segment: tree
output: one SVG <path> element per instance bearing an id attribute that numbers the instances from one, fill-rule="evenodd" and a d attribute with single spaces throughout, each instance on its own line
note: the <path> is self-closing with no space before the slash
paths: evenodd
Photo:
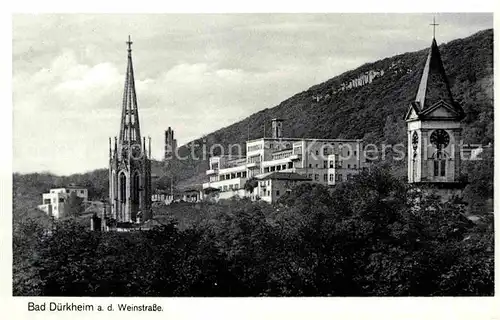
<path id="1" fill-rule="evenodd" d="M 38 270 L 39 266 L 37 258 L 43 246 L 43 241 L 47 229 L 45 225 L 41 224 L 38 219 L 27 218 L 14 224 L 13 237 L 13 295 L 30 296 L 36 296 L 43 293 L 43 282 L 39 275 Z"/>
<path id="2" fill-rule="evenodd" d="M 253 190 L 258 186 L 258 182 L 256 178 L 254 177 L 249 178 L 251 179 L 246 180 L 245 185 L 244 183 L 244 188 L 247 192 L 252 193 L 253 193 Z"/>
<path id="3" fill-rule="evenodd" d="M 83 199 L 77 196 L 75 192 L 71 192 L 69 196 L 66 201 L 65 208 L 65 212 L 66 216 L 75 217 L 82 213 L 83 209 Z"/>
<path id="4" fill-rule="evenodd" d="M 420 190 L 391 175 L 390 168 L 377 167 L 331 189 L 318 184 L 297 185 L 289 195 L 284 195 L 277 204 L 230 199 L 214 204 L 180 204 L 168 207 L 160 226 L 147 231 L 124 233 L 107 233 L 91 232 L 71 219 L 57 222 L 49 234 L 27 219 L 18 223 L 14 237 L 14 293 L 20 295 L 83 296 L 363 296 L 418 296 L 493 295 L 494 271 L 493 213 L 486 213 L 480 223 L 473 224 L 460 213 L 460 204 L 452 201 L 443 201 L 430 190 Z"/>
<path id="5" fill-rule="evenodd" d="M 487 149 L 480 154 L 481 159 L 479 160 L 465 162 L 464 169 L 468 183 L 464 191 L 464 199 L 468 204 L 468 210 L 470 214 L 481 216 L 493 211 L 493 193 L 494 183 L 493 179 L 494 175 L 494 164 L 493 149 L 489 150 Z"/>

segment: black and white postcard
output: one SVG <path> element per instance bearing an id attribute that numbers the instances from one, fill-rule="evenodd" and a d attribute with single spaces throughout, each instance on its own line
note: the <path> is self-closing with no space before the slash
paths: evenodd
<path id="1" fill-rule="evenodd" d="M 274 301 L 322 301 L 327 304 L 386 298 L 404 302 L 433 297 L 482 297 L 492 309 L 495 292 L 494 199 L 494 48 L 493 13 L 428 13 L 108 13 L 16 13 L 12 15 L 12 261 L 11 296 L 26 317 L 108 317 L 129 316 L 173 318 L 175 301 L 189 309 L 189 300 L 169 298 L 217 298 L 221 306 L 232 301 L 260 301 L 265 305 Z M 201 310 L 210 300 L 195 299 L 191 308 Z"/>

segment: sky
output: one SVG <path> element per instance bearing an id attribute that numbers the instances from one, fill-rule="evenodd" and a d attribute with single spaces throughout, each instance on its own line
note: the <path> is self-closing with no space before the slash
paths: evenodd
<path id="1" fill-rule="evenodd" d="M 142 134 L 152 136 L 152 158 L 161 159 L 164 146 L 164 130 L 172 126 L 179 145 L 243 119 L 260 110 L 273 107 L 294 94 L 368 62 L 429 47 L 432 39 L 432 18 L 437 17 L 436 40 L 440 43 L 469 36 L 481 30 L 493 27 L 493 15 L 476 13 L 448 14 L 331 14 L 133 14 L 16 14 L 12 16 L 13 172 L 48 172 L 64 175 L 108 167 L 108 138 L 118 134 L 127 59 L 127 37 L 131 35 L 139 114 Z"/>

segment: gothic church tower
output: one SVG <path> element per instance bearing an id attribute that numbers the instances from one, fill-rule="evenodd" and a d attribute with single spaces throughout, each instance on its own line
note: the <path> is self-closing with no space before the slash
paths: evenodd
<path id="1" fill-rule="evenodd" d="M 131 50 L 132 43 L 129 35 L 128 48 L 128 60 L 122 106 L 122 110 L 119 136 L 114 138 L 114 148 L 111 147 L 111 139 L 110 137 L 109 158 L 110 163 L 109 170 L 109 197 L 112 218 L 119 222 L 132 222 L 145 221 L 151 217 L 151 186 L 150 139 L 147 150 L 145 138 L 141 139 L 139 119 Z"/>
<path id="2" fill-rule="evenodd" d="M 407 124 L 408 150 L 408 182 L 432 185 L 442 188 L 452 187 L 458 184 L 461 161 L 460 146 L 462 130 L 460 122 L 464 117 L 464 110 L 454 101 L 436 41 L 434 37 L 432 42 L 422 74 L 416 97 L 409 107 L 405 117 Z"/>

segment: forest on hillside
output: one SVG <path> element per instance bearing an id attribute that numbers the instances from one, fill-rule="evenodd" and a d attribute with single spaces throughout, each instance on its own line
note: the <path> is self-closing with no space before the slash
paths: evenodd
<path id="1" fill-rule="evenodd" d="M 273 108 L 267 108 L 254 114 L 243 120 L 202 137 L 181 147 L 181 155 L 187 155 L 191 145 L 206 145 L 208 150 L 212 144 L 218 143 L 224 145 L 243 143 L 250 131 L 250 139 L 262 137 L 265 124 L 269 131 L 271 118 L 284 118 L 284 137 L 331 138 L 363 138 L 367 143 L 386 144 L 406 143 L 404 115 L 410 103 L 414 99 L 428 52 L 428 48 L 417 52 L 406 53 L 363 65 L 356 69 L 349 71 L 288 98 Z M 469 37 L 442 44 L 439 47 L 454 98 L 463 108 L 467 117 L 462 121 L 464 129 L 463 137 L 464 143 L 487 144 L 494 140 L 493 117 L 493 30 L 489 29 L 477 33 Z M 169 170 L 168 175 L 179 181 L 187 180 L 191 183 L 202 183 L 207 165 L 207 161 L 186 160 L 174 162 L 174 170 Z M 338 91 L 342 84 L 354 79 L 367 72 L 384 70 L 384 75 L 376 78 L 369 84 L 343 91 Z M 196 155 L 201 155 L 201 148 L 194 148 Z M 314 97 L 322 97 L 319 101 Z"/>
<path id="2" fill-rule="evenodd" d="M 276 205 L 242 199 L 223 201 L 217 204 L 201 203 L 177 213 L 170 211 L 161 225 L 152 230 L 132 233 L 94 232 L 70 219 L 43 226 L 40 218 L 30 217 L 14 222 L 13 245 L 13 294 L 17 296 L 309 296 L 492 296 L 494 292 L 494 248 L 493 215 L 486 207 L 476 208 L 481 214 L 480 222 L 473 223 L 461 214 L 463 204 L 458 198 L 444 203 L 433 193 L 423 194 L 392 174 L 388 168 L 381 167 L 367 172 L 330 190 L 322 185 L 306 184 L 296 188 Z M 485 204 L 485 198 L 492 195 L 492 185 L 481 186 L 479 181 L 467 192 L 473 202 Z M 187 210 L 197 213 L 190 216 L 183 214 Z"/>

